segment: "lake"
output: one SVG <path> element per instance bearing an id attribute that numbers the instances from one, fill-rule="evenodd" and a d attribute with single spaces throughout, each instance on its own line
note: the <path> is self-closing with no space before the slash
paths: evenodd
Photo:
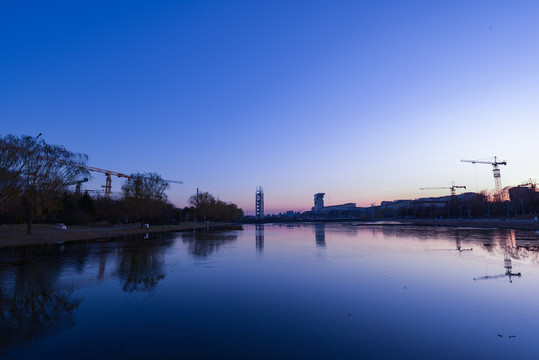
<path id="1" fill-rule="evenodd" d="M 317 223 L 280 225 L 246 225 L 229 229 L 153 234 L 96 242 L 82 242 L 0 249 L 0 357 L 16 359 L 146 359 L 213 358 L 256 359 L 297 358 L 320 359 L 476 359 L 539 358 L 539 235 L 536 231 L 398 226 L 357 226 L 353 224 Z"/>

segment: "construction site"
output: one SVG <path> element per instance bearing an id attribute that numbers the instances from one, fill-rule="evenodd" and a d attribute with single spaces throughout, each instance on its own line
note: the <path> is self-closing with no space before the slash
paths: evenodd
<path id="1" fill-rule="evenodd" d="M 537 222 L 537 212 L 539 208 L 539 194 L 535 180 L 513 186 L 502 187 L 500 169 L 500 165 L 507 165 L 507 161 L 499 161 L 495 156 L 492 161 L 478 160 L 460 160 L 465 163 L 492 165 L 495 191 L 491 194 L 484 192 L 466 192 L 466 185 L 456 184 L 453 180 L 450 186 L 420 187 L 419 190 L 427 192 L 431 190 L 447 190 L 449 195 L 434 197 L 424 197 L 413 199 L 383 200 L 379 204 L 373 203 L 366 207 L 359 207 L 353 202 L 335 205 L 325 206 L 324 201 L 325 193 L 314 193 L 314 204 L 310 211 L 302 212 L 287 211 L 283 213 L 264 216 L 263 203 L 263 192 L 258 188 L 256 198 L 256 221 L 294 221 L 355 220 L 380 221 L 421 219 L 426 220 L 483 220 L 496 219 Z"/>

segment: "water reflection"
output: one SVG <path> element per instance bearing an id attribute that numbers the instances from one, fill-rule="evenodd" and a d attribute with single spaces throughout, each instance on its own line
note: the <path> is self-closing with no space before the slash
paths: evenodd
<path id="1" fill-rule="evenodd" d="M 483 237 L 480 238 L 481 246 L 490 253 L 494 255 L 496 254 L 505 256 L 507 255 L 511 258 L 517 260 L 527 260 L 533 263 L 539 263 L 539 249 L 538 236 L 529 231 L 507 230 L 495 230 L 483 234 Z"/>
<path id="2" fill-rule="evenodd" d="M 167 249 L 173 244 L 173 239 L 169 237 L 164 237 L 162 233 L 151 237 L 151 242 L 147 236 L 140 240 L 136 238 L 123 243 L 118 252 L 117 274 L 122 286 L 123 291 L 131 292 L 136 291 L 151 291 L 165 276 L 165 272 L 163 268 L 165 261 L 165 254 Z M 156 237 L 161 235 L 161 239 Z"/>
<path id="3" fill-rule="evenodd" d="M 53 244 L 0 249 L 0 334 L 0 350 L 19 344 L 23 344 L 39 337 L 49 337 L 75 326 L 75 313 L 82 301 L 79 297 L 73 295 L 73 291 L 78 288 L 88 286 L 100 281 L 106 280 L 106 264 L 115 258 L 117 265 L 115 275 L 119 278 L 123 291 L 147 291 L 152 289 L 166 276 L 163 268 L 166 250 L 174 241 L 176 235 L 160 234 L 152 235 L 143 241 L 142 236 L 125 237 L 114 242 L 98 243 L 77 242 L 60 245 Z"/>
<path id="4" fill-rule="evenodd" d="M 487 275 L 475 278 L 473 280 L 479 280 L 498 279 L 507 277 L 512 284 L 512 277 L 521 277 L 521 272 L 513 273 L 512 268 L 512 258 L 519 259 L 528 257 L 529 249 L 518 249 L 516 234 L 515 230 L 509 230 L 504 233 L 499 233 L 492 237 L 493 242 L 484 242 L 483 245 L 486 249 L 493 253 L 497 251 L 503 253 L 505 273 L 494 275 Z M 535 250 L 535 255 L 538 253 Z"/>
<path id="5" fill-rule="evenodd" d="M 73 298 L 71 291 L 53 290 L 50 290 L 37 293 L 21 293 L 17 292 L 10 294 L 5 294 L 0 290 L 0 332 L 2 335 L 0 338 L 0 347 L 6 347 L 12 345 L 21 343 L 40 336 L 49 336 L 66 329 L 70 328 L 75 325 L 74 316 L 74 310 L 80 305 L 81 300 L 77 298 Z"/>
<path id="6" fill-rule="evenodd" d="M 75 258 L 68 262 L 63 261 L 59 255 L 64 250 L 57 246 L 36 246 L 13 249 L 9 257 L 3 258 L 2 262 L 4 266 L 0 274 L 0 334 L 0 347 L 4 348 L 16 344 L 20 344 L 35 338 L 49 336 L 74 326 L 74 312 L 81 303 L 80 299 L 72 295 L 72 290 L 60 281 L 61 274 L 69 268 L 72 270 L 81 271 L 81 264 L 85 264 L 86 251 L 65 251 Z"/>
<path id="7" fill-rule="evenodd" d="M 326 358 L 484 358 L 508 357 L 538 358 L 529 354 L 538 320 L 528 312 L 538 300 L 533 281 L 539 271 L 537 261 L 539 234 L 509 230 L 363 226 L 329 223 L 247 226 L 244 232 L 240 228 L 221 230 L 132 237 L 101 242 L 0 250 L 0 353 L 5 347 L 21 358 L 36 358 L 35 354 L 50 354 L 54 346 L 61 358 L 91 357 L 94 345 L 99 343 L 97 358 L 140 357 L 151 353 L 156 357 L 218 358 L 226 348 L 228 357 L 240 357 L 247 353 L 259 358 Z M 508 298 L 513 306 L 510 313 L 503 310 Z M 483 265 L 490 268 L 494 260 L 495 269 L 482 274 Z M 151 291 L 153 296 L 138 296 L 135 292 Z M 526 275 L 511 286 L 506 285 L 521 274 Z M 260 262 L 266 244 L 271 250 Z M 514 341 L 504 334 L 518 335 L 514 343 L 500 341 Z M 470 281 L 474 280 L 501 279 L 496 282 Z M 444 250 L 438 253 L 429 253 L 424 250 Z M 255 239 L 256 254 L 251 250 Z M 45 337 L 47 341 L 30 341 Z"/>
<path id="8" fill-rule="evenodd" d="M 316 223 L 315 226 L 315 242 L 317 247 L 325 247 L 326 245 L 325 238 L 326 232 L 325 223 Z"/>
<path id="9" fill-rule="evenodd" d="M 455 239 L 456 247 L 457 251 L 462 252 L 469 251 L 473 251 L 473 248 L 462 248 L 462 237 L 459 233 L 455 234 Z"/>
<path id="10" fill-rule="evenodd" d="M 101 253 L 99 257 L 99 270 L 97 278 L 100 280 L 103 280 L 105 275 L 106 263 L 106 253 Z"/>
<path id="11" fill-rule="evenodd" d="M 502 229 L 462 228 L 440 227 L 393 226 L 371 226 L 372 236 L 377 237 L 381 232 L 385 239 L 392 238 L 412 238 L 420 240 L 431 241 L 437 239 L 455 238 L 456 248 L 459 252 L 473 250 L 473 244 L 477 244 L 490 253 L 503 255 L 507 252 L 512 259 L 527 259 L 535 263 L 539 263 L 539 244 L 537 240 L 539 237 L 535 231 Z"/>
<path id="12" fill-rule="evenodd" d="M 188 252 L 195 257 L 206 257 L 217 251 L 222 245 L 236 241 L 238 237 L 237 232 L 232 230 L 244 230 L 241 226 L 239 227 L 234 227 L 224 230 L 206 231 L 208 230 L 196 230 L 189 232 L 182 233 L 182 241 L 188 245 Z"/>
<path id="13" fill-rule="evenodd" d="M 399 226 L 373 226 L 373 228 L 377 228 L 377 231 L 381 231 L 385 238 L 391 237 L 400 238 L 407 238 L 411 237 L 424 240 L 428 240 L 432 239 L 452 237 L 453 234 L 460 232 L 460 229 L 456 228 L 444 227 L 433 227 Z"/>
<path id="14" fill-rule="evenodd" d="M 258 254 L 261 255 L 263 254 L 264 246 L 264 224 L 259 224 L 257 225 L 256 226 L 255 231 L 256 249 Z"/>

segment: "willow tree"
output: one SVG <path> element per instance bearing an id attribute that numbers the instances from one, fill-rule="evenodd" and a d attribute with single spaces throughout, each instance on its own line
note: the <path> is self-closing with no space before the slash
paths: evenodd
<path id="1" fill-rule="evenodd" d="M 165 191 L 169 186 L 167 181 L 162 179 L 161 176 L 155 173 L 137 173 L 130 175 L 126 182 L 122 185 L 122 189 L 126 206 L 128 211 L 133 218 L 140 221 L 142 225 L 157 217 L 161 211 L 167 204 L 167 198 Z"/>
<path id="2" fill-rule="evenodd" d="M 20 139 L 10 135 L 4 137 L 0 137 L 0 211 L 4 211 L 9 200 L 15 199 L 22 185 L 22 179 L 19 171 L 22 167 L 23 161 L 19 149 L 22 145 Z"/>
<path id="3" fill-rule="evenodd" d="M 2 152 L 0 156 L 0 200 L 16 197 L 22 200 L 27 227 L 27 233 L 31 234 L 33 230 L 32 224 L 44 211 L 51 210 L 56 206 L 58 195 L 67 190 L 67 187 L 79 180 L 84 176 L 88 176 L 88 172 L 85 167 L 88 159 L 87 155 L 69 151 L 63 146 L 47 144 L 44 140 L 38 140 L 39 136 L 35 137 L 26 136 L 16 137 L 11 134 L 0 138 L 0 148 Z"/>

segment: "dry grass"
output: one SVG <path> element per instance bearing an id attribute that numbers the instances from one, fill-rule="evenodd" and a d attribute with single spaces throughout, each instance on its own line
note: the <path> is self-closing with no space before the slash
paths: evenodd
<path id="1" fill-rule="evenodd" d="M 5 247 L 53 243 L 60 243 L 72 241 L 95 239 L 154 232 L 187 230 L 197 228 L 221 226 L 225 226 L 227 224 L 185 224 L 166 226 L 151 226 L 148 228 L 143 228 L 131 225 L 116 227 L 68 226 L 66 230 L 56 230 L 54 224 L 35 224 L 33 234 L 26 234 L 27 228 L 25 224 L 17 224 L 15 225 L 4 225 L 0 226 L 0 248 Z"/>

